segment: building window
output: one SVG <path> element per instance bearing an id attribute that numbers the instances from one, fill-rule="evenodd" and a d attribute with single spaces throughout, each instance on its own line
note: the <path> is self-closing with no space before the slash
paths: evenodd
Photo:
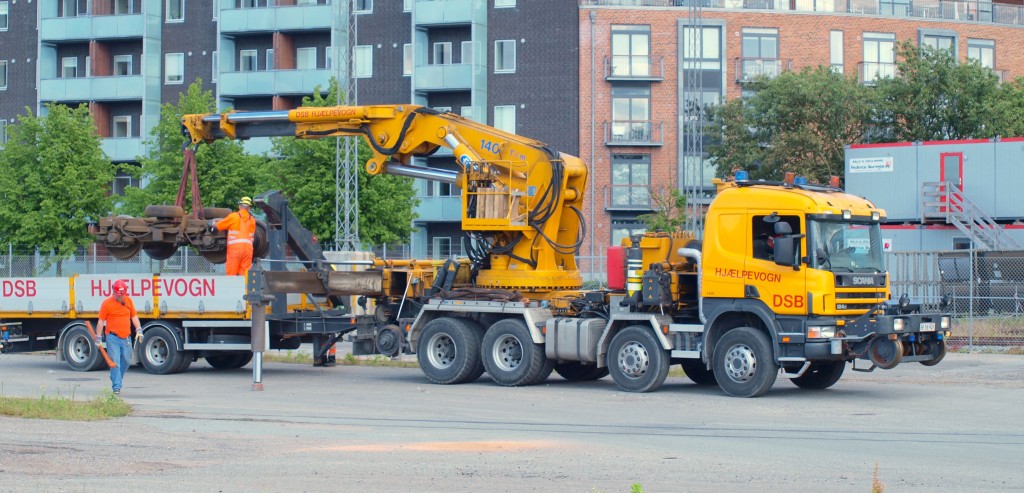
<path id="1" fill-rule="evenodd" d="M 0 119 L 0 149 L 6 144 L 8 138 L 7 135 L 7 121 L 3 119 Z"/>
<path id="2" fill-rule="evenodd" d="M 510 8 L 516 6 L 516 0 L 494 0 L 494 8 Z"/>
<path id="3" fill-rule="evenodd" d="M 215 82 L 218 80 L 219 70 L 219 51 L 213 51 L 211 58 L 211 81 Z"/>
<path id="4" fill-rule="evenodd" d="M 643 223 L 635 221 L 612 221 L 612 232 L 611 245 L 621 245 L 622 240 L 629 238 L 635 235 L 646 233 L 646 228 Z"/>
<path id="5" fill-rule="evenodd" d="M 650 208 L 650 155 L 613 155 L 612 159 L 611 207 L 626 208 Z"/>
<path id="6" fill-rule="evenodd" d="M 166 22 L 183 22 L 184 18 L 185 0 L 166 0 Z"/>
<path id="7" fill-rule="evenodd" d="M 165 56 L 165 84 L 182 84 L 184 79 L 184 53 L 167 53 Z"/>
<path id="8" fill-rule="evenodd" d="M 411 76 L 413 72 L 414 63 L 413 62 L 413 53 L 412 44 L 407 43 L 403 45 L 403 76 Z"/>
<path id="9" fill-rule="evenodd" d="M 373 58 L 372 45 L 362 45 L 354 47 L 353 60 L 353 65 L 354 77 L 361 78 L 365 78 L 372 77 L 372 70 Z"/>
<path id="10" fill-rule="evenodd" d="M 926 46 L 940 50 L 945 50 L 955 54 L 956 37 L 948 35 L 926 34 L 922 34 L 921 37 L 920 44 L 922 47 Z"/>
<path id="11" fill-rule="evenodd" d="M 131 136 L 131 116 L 125 115 L 121 116 L 114 116 L 112 121 L 111 136 L 113 138 L 127 138 Z"/>
<path id="12" fill-rule="evenodd" d="M 895 76 L 896 67 L 895 60 L 895 35 L 888 33 L 864 33 L 863 37 L 864 47 L 864 58 L 861 80 L 869 83 L 880 78 L 891 78 Z"/>
<path id="13" fill-rule="evenodd" d="M 649 142 L 651 137 L 650 104 L 650 84 L 637 84 L 633 85 L 617 84 L 612 87 L 612 115 L 610 142 Z"/>
<path id="14" fill-rule="evenodd" d="M 114 5 L 114 14 L 120 15 L 131 14 L 132 12 L 132 4 L 131 0 L 115 0 Z"/>
<path id="15" fill-rule="evenodd" d="M 911 9 L 911 0 L 880 0 L 879 4 L 880 14 L 887 16 L 909 16 L 912 14 Z"/>
<path id="16" fill-rule="evenodd" d="M 4 31 L 8 30 L 9 26 L 9 1 L 0 1 L 0 31 Z"/>
<path id="17" fill-rule="evenodd" d="M 509 133 L 516 133 L 516 105 L 503 105 L 494 107 L 494 114 L 493 125 L 494 127 Z"/>
<path id="18" fill-rule="evenodd" d="M 62 63 L 61 78 L 73 78 L 77 77 L 77 57 L 66 57 L 62 59 Z"/>
<path id="19" fill-rule="evenodd" d="M 474 41 L 462 41 L 460 48 L 461 51 L 460 56 L 460 63 L 465 64 L 472 64 L 474 61 Z"/>
<path id="20" fill-rule="evenodd" d="M 432 64 L 439 65 L 446 65 L 452 63 L 452 42 L 439 42 L 433 44 L 433 59 Z"/>
<path id="21" fill-rule="evenodd" d="M 843 31 L 830 31 L 830 57 L 831 69 L 835 72 L 840 74 L 844 73 L 844 43 L 843 41 L 844 35 Z"/>
<path id="22" fill-rule="evenodd" d="M 444 258 L 453 255 L 452 248 L 452 241 L 450 237 L 434 237 L 432 240 L 432 247 L 433 251 L 431 255 L 434 258 Z"/>
<path id="23" fill-rule="evenodd" d="M 411 12 L 413 7 L 413 0 L 403 0 L 403 12 Z"/>
<path id="24" fill-rule="evenodd" d="M 513 73 L 516 69 L 516 47 L 515 40 L 495 40 L 495 73 Z"/>
<path id="25" fill-rule="evenodd" d="M 354 11 L 358 14 L 363 14 L 372 13 L 373 9 L 373 0 L 355 0 Z"/>
<path id="26" fill-rule="evenodd" d="M 274 70 L 275 66 L 274 59 L 274 49 L 266 49 L 265 60 L 265 64 L 266 70 Z"/>
<path id="27" fill-rule="evenodd" d="M 781 72 L 783 67 L 779 55 L 779 41 L 777 29 L 743 28 L 742 33 L 741 61 L 740 74 L 741 80 L 750 80 L 760 76 L 777 77 Z"/>
<path id="28" fill-rule="evenodd" d="M 258 0 L 242 0 L 241 3 L 241 8 L 254 8 L 258 7 Z"/>
<path id="29" fill-rule="evenodd" d="M 128 188 L 133 187 L 139 187 L 140 185 L 139 178 L 136 178 L 129 175 L 119 173 L 114 179 L 112 186 L 112 195 L 117 196 L 124 196 Z"/>
<path id="30" fill-rule="evenodd" d="M 114 71 L 113 75 L 118 76 L 128 76 L 132 75 L 132 55 L 118 55 L 114 57 Z"/>
<path id="31" fill-rule="evenodd" d="M 995 44 L 994 40 L 976 39 L 968 39 L 967 50 L 967 59 L 977 61 L 983 67 L 991 69 L 995 69 Z"/>
<path id="32" fill-rule="evenodd" d="M 650 75 L 650 27 L 646 25 L 612 25 L 611 30 L 611 61 L 610 74 L 614 76 L 641 77 Z"/>
<path id="33" fill-rule="evenodd" d="M 317 68 L 317 47 L 305 47 L 296 49 L 296 68 L 300 70 L 313 70 Z"/>
<path id="34" fill-rule="evenodd" d="M 258 70 L 257 54 L 258 50 L 241 50 L 239 56 L 239 72 L 250 72 Z"/>
<path id="35" fill-rule="evenodd" d="M 8 87 L 8 61 L 4 60 L 0 60 L 0 90 L 6 90 Z"/>

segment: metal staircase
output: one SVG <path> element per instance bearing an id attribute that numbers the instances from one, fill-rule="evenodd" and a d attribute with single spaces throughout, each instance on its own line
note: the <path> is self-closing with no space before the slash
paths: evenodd
<path id="1" fill-rule="evenodd" d="M 949 182 L 924 182 L 922 186 L 922 223 L 939 222 L 953 225 L 972 240 L 977 248 L 985 250 L 1021 250 L 1022 246 L 1009 235 L 989 216 L 980 208 L 968 199 L 956 184 Z"/>

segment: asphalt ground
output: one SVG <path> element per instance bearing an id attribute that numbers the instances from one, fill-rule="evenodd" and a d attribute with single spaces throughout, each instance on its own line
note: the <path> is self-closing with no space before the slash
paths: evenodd
<path id="1" fill-rule="evenodd" d="M 128 373 L 122 397 L 135 409 L 129 417 L 100 422 L 67 422 L 0 417 L 0 491 L 167 492 L 351 491 L 356 492 L 628 492 L 638 482 L 645 492 L 796 491 L 870 492 L 875 468 L 886 492 L 983 491 L 1022 491 L 1024 482 L 1024 356 L 951 354 L 938 366 L 902 365 L 893 370 L 846 374 L 836 386 L 826 391 L 804 391 L 781 379 L 768 395 L 754 399 L 728 398 L 715 387 L 700 387 L 673 375 L 657 393 L 635 394 L 620 392 L 609 377 L 595 382 L 569 383 L 554 375 L 541 385 L 521 388 L 498 387 L 485 376 L 473 383 L 450 386 L 430 385 L 416 368 L 343 366 L 324 368 L 282 363 L 265 363 L 263 392 L 252 391 L 252 367 L 220 372 L 199 361 L 186 374 L 153 376 L 134 366 Z M 86 400 L 110 387 L 105 372 L 79 373 L 68 370 L 51 355 L 0 355 L 0 392 L 7 396 L 72 396 Z"/>

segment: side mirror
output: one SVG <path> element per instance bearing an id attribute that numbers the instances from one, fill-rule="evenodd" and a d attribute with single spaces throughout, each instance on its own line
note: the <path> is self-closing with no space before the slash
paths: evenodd
<path id="1" fill-rule="evenodd" d="M 774 261 L 777 265 L 790 266 L 799 271 L 800 259 L 799 245 L 798 241 L 800 237 L 798 234 L 797 236 L 787 236 L 774 239 L 774 246 L 773 255 Z"/>

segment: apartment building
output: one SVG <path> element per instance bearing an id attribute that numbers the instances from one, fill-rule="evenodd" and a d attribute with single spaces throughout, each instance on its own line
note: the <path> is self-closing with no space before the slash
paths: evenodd
<path id="1" fill-rule="evenodd" d="M 715 169 L 685 132 L 695 110 L 744 94 L 745 84 L 757 76 L 774 76 L 786 71 L 821 65 L 857 77 L 864 85 L 895 73 L 894 47 L 902 40 L 953 50 L 960 60 L 975 59 L 1005 80 L 1024 75 L 1024 13 L 1019 1 L 1013 4 L 984 1 L 894 0 L 702 0 L 702 17 L 692 18 L 688 0 L 581 0 L 579 15 L 580 49 L 580 146 L 583 158 L 591 164 L 596 193 L 589 212 L 593 245 L 585 244 L 583 250 L 603 251 L 605 246 L 644 229 L 636 217 L 652 210 L 652 195 L 672 186 L 682 190 L 699 189 L 708 201 Z M 704 147 L 711 132 L 705 132 Z"/>

